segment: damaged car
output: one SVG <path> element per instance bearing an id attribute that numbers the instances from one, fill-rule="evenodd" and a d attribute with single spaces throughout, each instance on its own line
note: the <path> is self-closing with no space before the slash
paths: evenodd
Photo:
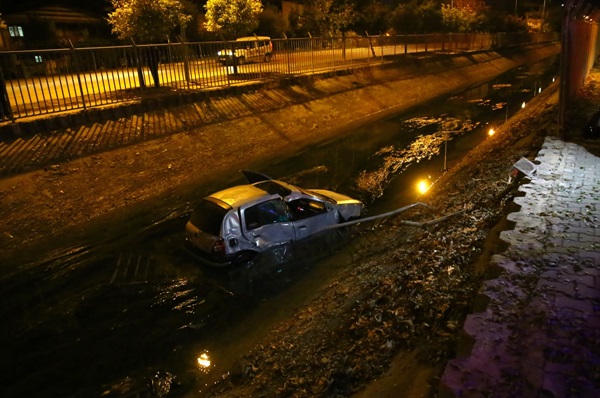
<path id="1" fill-rule="evenodd" d="M 212 266 L 225 266 L 248 261 L 257 255 L 278 246 L 285 245 L 312 237 L 334 225 L 357 219 L 363 215 L 364 207 L 362 202 L 345 195 L 322 189 L 304 189 L 281 181 L 275 180 L 256 172 L 243 171 L 250 184 L 228 188 L 212 194 L 202 199 L 195 207 L 185 228 L 186 246 L 205 263 Z"/>

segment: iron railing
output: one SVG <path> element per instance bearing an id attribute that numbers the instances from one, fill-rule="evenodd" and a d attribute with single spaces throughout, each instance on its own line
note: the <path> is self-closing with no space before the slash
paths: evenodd
<path id="1" fill-rule="evenodd" d="M 392 60 L 398 55 L 423 52 L 457 52 L 486 50 L 519 45 L 525 45 L 559 40 L 556 33 L 533 34 L 441 34 L 353 37 L 272 39 L 272 56 L 266 60 L 268 46 L 258 48 L 256 53 L 242 64 L 222 65 L 219 59 L 219 52 L 234 48 L 236 42 L 207 42 L 142 45 L 0 52 L 0 121 L 138 100 L 148 94 L 161 94 L 175 91 L 206 90 L 257 81 L 381 64 Z"/>

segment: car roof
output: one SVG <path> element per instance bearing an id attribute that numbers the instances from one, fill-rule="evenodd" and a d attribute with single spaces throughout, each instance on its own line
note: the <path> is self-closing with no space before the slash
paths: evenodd
<path id="1" fill-rule="evenodd" d="M 212 194 L 208 198 L 216 199 L 232 207 L 239 207 L 257 200 L 264 197 L 272 196 L 265 191 L 252 185 L 248 184 L 249 185 L 241 185 L 225 189 Z"/>

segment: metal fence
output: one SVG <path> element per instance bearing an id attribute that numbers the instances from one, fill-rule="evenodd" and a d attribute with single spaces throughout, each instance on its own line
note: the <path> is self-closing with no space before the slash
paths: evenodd
<path id="1" fill-rule="evenodd" d="M 248 58 L 231 63 L 219 56 L 237 48 L 238 42 L 223 42 L 173 43 L 165 44 L 0 52 L 0 121 L 138 100 L 146 95 L 179 91 L 205 90 L 256 81 L 375 65 L 397 60 L 397 55 L 426 52 L 458 52 L 488 50 L 512 46 L 532 44 L 559 40 L 556 33 L 533 34 L 445 34 L 287 39 L 272 39 L 270 44 L 247 51 Z"/>

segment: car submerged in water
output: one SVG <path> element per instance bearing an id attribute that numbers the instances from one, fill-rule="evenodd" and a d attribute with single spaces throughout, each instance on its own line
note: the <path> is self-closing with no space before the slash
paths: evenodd
<path id="1" fill-rule="evenodd" d="M 236 186 L 212 194 L 202 199 L 194 209 L 185 228 L 186 236 L 186 246 L 206 264 L 221 267 L 249 261 L 257 255 L 275 247 L 289 244 L 310 238 L 334 225 L 359 218 L 363 215 L 364 203 L 348 196 L 327 190 L 317 189 L 303 189 L 281 181 L 271 179 L 259 173 L 245 170 L 244 173 L 250 184 Z"/>

